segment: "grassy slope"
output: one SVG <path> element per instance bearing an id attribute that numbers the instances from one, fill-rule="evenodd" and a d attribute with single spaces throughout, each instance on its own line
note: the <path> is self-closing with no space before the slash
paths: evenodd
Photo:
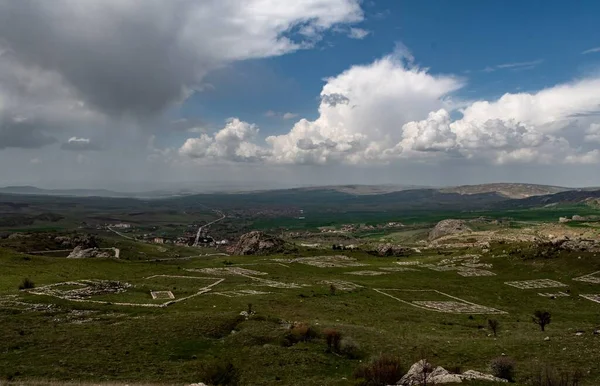
<path id="1" fill-rule="evenodd" d="M 486 371 L 489 360 L 503 353 L 517 359 L 521 377 L 538 364 L 549 363 L 562 368 L 579 367 L 588 372 L 587 385 L 600 383 L 600 364 L 590 359 L 600 357 L 600 337 L 590 333 L 600 325 L 600 305 L 578 297 L 578 293 L 600 293 L 600 286 L 573 281 L 573 277 L 600 269 L 600 260 L 592 255 L 574 254 L 551 260 L 525 262 L 502 257 L 486 257 L 499 275 L 492 277 L 464 278 L 453 272 L 436 272 L 424 269 L 414 273 L 401 272 L 375 277 L 347 275 L 343 272 L 393 266 L 393 260 L 356 255 L 371 267 L 345 268 L 322 268 L 293 264 L 288 268 L 277 265 L 248 266 L 269 273 L 268 279 L 308 285 L 300 289 L 279 289 L 255 286 L 246 278 L 230 277 L 214 291 L 253 289 L 272 293 L 268 295 L 233 298 L 204 295 L 164 309 L 150 309 L 76 303 L 32 295 L 25 296 L 27 302 L 56 303 L 59 307 L 51 312 L 25 312 L 0 306 L 0 379 L 11 376 L 17 379 L 36 378 L 67 380 L 121 380 L 160 383 L 198 382 L 202 375 L 201 366 L 213 357 L 228 358 L 242 371 L 242 384 L 346 385 L 359 362 L 326 353 L 322 341 L 285 347 L 278 344 L 282 331 L 274 319 L 306 322 L 323 327 L 335 327 L 358 342 L 367 354 L 397 353 L 407 365 L 416 360 L 420 351 L 429 352 L 432 362 L 447 367 L 473 368 Z M 158 263 L 153 262 L 99 260 L 68 260 L 57 258 L 31 257 L 0 250 L 0 296 L 15 294 L 22 277 L 29 277 L 39 285 L 78 279 L 113 279 L 127 281 L 142 289 L 150 288 L 143 277 L 158 274 L 207 276 L 185 271 L 181 268 L 224 267 L 223 258 Z M 473 302 L 507 311 L 507 315 L 493 316 L 503 324 L 498 338 L 488 337 L 486 317 L 438 313 L 419 309 L 379 294 L 371 288 L 436 289 Z M 537 295 L 538 290 L 519 290 L 502 284 L 506 281 L 549 277 L 569 284 L 573 297 L 551 300 Z M 364 288 L 351 293 L 337 292 L 333 297 L 319 281 L 334 278 L 361 284 Z M 537 309 L 549 309 L 554 319 L 544 334 L 531 322 L 531 313 Z M 260 318 L 239 323 L 236 316 L 251 303 Z M 183 279 L 172 292 L 188 293 L 197 287 Z M 262 257 L 226 258 L 235 263 L 263 263 Z M 144 293 L 136 291 L 126 295 L 129 300 L 144 300 Z M 86 316 L 74 316 L 73 309 L 94 311 Z M 574 336 L 577 329 L 585 330 L 584 336 Z M 438 260 L 437 255 L 420 260 Z"/>

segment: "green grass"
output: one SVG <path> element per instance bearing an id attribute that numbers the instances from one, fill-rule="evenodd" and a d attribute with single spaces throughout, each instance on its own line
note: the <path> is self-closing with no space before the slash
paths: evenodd
<path id="1" fill-rule="evenodd" d="M 231 361 L 240 371 L 242 384 L 255 385 L 299 384 L 304 385 L 346 385 L 352 383 L 351 374 L 361 361 L 327 353 L 322 339 L 287 347 L 281 344 L 285 334 L 278 320 L 305 322 L 318 328 L 335 328 L 358 343 L 364 352 L 363 361 L 381 352 L 398 354 L 407 367 L 417 360 L 417 352 L 428 352 L 430 361 L 445 367 L 488 371 L 489 360 L 504 353 L 518 361 L 517 378 L 521 380 L 537 366 L 548 363 L 559 368 L 581 368 L 587 375 L 585 385 L 600 384 L 600 364 L 591 358 L 600 357 L 600 337 L 591 333 L 600 326 L 600 305 L 579 297 L 579 293 L 600 293 L 600 286 L 574 281 L 574 277 L 600 270 L 600 260 L 591 254 L 567 254 L 552 260 L 525 260 L 488 255 L 484 260 L 493 264 L 497 276 L 464 278 L 453 272 L 437 272 L 422 268 L 417 272 L 398 272 L 372 277 L 348 275 L 344 272 L 395 266 L 393 258 L 376 258 L 357 252 L 352 254 L 370 266 L 351 268 L 320 268 L 294 263 L 288 268 L 274 264 L 243 266 L 268 273 L 266 279 L 305 285 L 294 290 L 255 286 L 256 282 L 243 277 L 229 276 L 211 292 L 253 289 L 271 294 L 230 298 L 208 293 L 165 308 L 147 308 L 71 302 L 50 297 L 21 293 L 16 288 L 26 276 L 39 286 L 70 280 L 93 279 L 121 280 L 136 286 L 124 294 L 94 298 L 116 302 L 153 302 L 148 291 L 170 289 L 177 297 L 186 296 L 211 281 L 195 282 L 191 279 L 144 279 L 153 275 L 213 276 L 184 270 L 185 268 L 224 267 L 225 259 L 237 264 L 265 263 L 262 257 L 210 257 L 185 261 L 156 262 L 101 259 L 78 260 L 22 255 L 4 250 L 0 252 L 0 298 L 18 294 L 25 302 L 58 305 L 49 311 L 26 311 L 23 306 L 0 305 L 0 379 L 39 379 L 168 383 L 200 382 L 203 376 L 202 366 L 216 358 Z M 488 336 L 487 315 L 446 314 L 420 309 L 377 293 L 373 288 L 404 289 L 435 289 L 468 301 L 506 311 L 505 315 L 493 315 L 502 324 L 497 338 Z M 505 285 L 504 281 L 523 280 L 547 277 L 568 284 L 572 297 L 553 300 L 539 296 L 536 292 L 551 292 L 555 290 L 521 290 Z M 358 290 L 330 295 L 329 286 L 318 282 L 332 279 L 346 280 L 364 286 Z M 539 308 L 552 312 L 553 320 L 544 334 L 531 321 L 531 314 Z M 239 313 L 248 307 L 249 302 L 257 314 L 247 321 L 239 318 Z M 417 258 L 424 261 L 437 261 L 443 257 L 432 255 Z M 131 248 L 146 250 L 147 246 L 131 244 Z M 585 331 L 583 336 L 574 336 L 578 329 Z"/>

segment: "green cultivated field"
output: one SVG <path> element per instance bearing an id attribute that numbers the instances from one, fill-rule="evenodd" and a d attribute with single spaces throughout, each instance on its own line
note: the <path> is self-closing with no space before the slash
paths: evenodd
<path id="1" fill-rule="evenodd" d="M 581 369 L 585 376 L 584 385 L 600 385 L 600 336 L 592 333 L 600 327 L 600 304 L 583 298 L 579 294 L 600 294 L 600 285 L 577 281 L 573 278 L 600 270 L 600 258 L 588 253 L 566 253 L 554 259 L 533 260 L 503 255 L 508 246 L 501 244 L 482 256 L 481 263 L 493 264 L 495 276 L 463 277 L 455 271 L 438 272 L 424 267 L 397 265 L 396 261 L 418 261 L 431 264 L 473 251 L 454 251 L 452 256 L 417 254 L 408 258 L 377 258 L 357 252 L 347 254 L 366 266 L 335 268 L 321 268 L 294 262 L 275 265 L 273 259 L 306 256 L 317 252 L 301 251 L 295 254 L 264 257 L 212 257 L 156 262 L 133 259 L 145 245 L 122 244 L 121 260 L 103 259 L 69 260 L 58 257 L 31 256 L 6 250 L 0 250 L 0 380 L 27 381 L 31 380 L 148 382 L 158 384 L 180 384 L 205 381 L 216 366 L 231 363 L 239 375 L 240 385 L 353 385 L 353 371 L 372 356 L 382 353 L 398 354 L 406 368 L 425 354 L 431 363 L 450 369 L 489 371 L 489 361 L 503 353 L 516 360 L 518 385 L 545 365 L 567 370 Z M 124 293 L 93 296 L 87 299 L 106 303 L 77 302 L 18 291 L 24 277 L 30 278 L 38 289 L 44 285 L 85 279 L 116 280 L 134 285 Z M 328 352 L 324 338 L 291 344 L 286 323 L 305 323 L 321 331 L 332 327 L 360 345 L 360 354 L 353 358 Z M 412 301 L 458 301 L 442 294 L 505 312 L 501 314 L 447 313 L 415 307 Z M 225 279 L 207 292 L 166 307 L 118 306 L 113 303 L 159 304 L 169 300 L 151 300 L 150 291 L 171 291 L 177 300 L 194 294 L 220 279 Z M 523 289 L 507 286 L 504 282 L 533 279 L 552 279 L 568 285 L 562 288 Z M 240 267 L 267 273 L 250 277 L 200 272 L 196 269 Z M 531 320 L 534 310 L 549 310 L 552 314 L 552 322 L 543 333 Z M 349 292 L 320 282 L 340 280 L 362 286 Z M 497 319 L 502 326 L 495 339 L 487 328 L 487 318 Z M 540 296 L 538 292 L 568 291 L 570 296 L 553 299 Z M 378 271 L 387 273 L 376 277 L 347 274 L 354 271 Z M 296 288 L 275 288 L 266 285 L 275 283 L 294 284 Z M 254 314 L 247 319 L 239 315 L 250 305 Z M 417 269 L 399 272 L 381 270 L 392 267 Z M 264 292 L 239 296 L 243 289 Z M 410 291 L 400 290 L 437 290 L 443 293 Z M 206 278 L 200 279 L 167 276 L 189 276 Z M 70 291 L 78 286 L 61 288 Z"/>

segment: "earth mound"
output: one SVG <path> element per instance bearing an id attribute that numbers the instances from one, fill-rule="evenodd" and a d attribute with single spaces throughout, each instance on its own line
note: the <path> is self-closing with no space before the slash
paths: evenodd
<path id="1" fill-rule="evenodd" d="M 471 232 L 471 228 L 469 228 L 463 220 L 451 219 L 446 219 L 437 223 L 435 227 L 430 231 L 429 236 L 429 241 L 432 241 L 441 237 L 449 235 Z"/>
<path id="2" fill-rule="evenodd" d="M 284 251 L 285 247 L 285 241 L 281 239 L 264 233 L 260 231 L 252 231 L 241 236 L 238 242 L 231 251 L 235 255 L 267 255 Z"/>

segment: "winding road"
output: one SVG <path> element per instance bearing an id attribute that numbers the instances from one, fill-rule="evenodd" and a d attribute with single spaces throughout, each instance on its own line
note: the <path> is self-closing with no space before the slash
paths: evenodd
<path id="1" fill-rule="evenodd" d="M 215 209 L 210 209 L 214 212 L 220 215 L 221 217 L 217 219 L 202 226 L 200 226 L 197 232 L 193 246 L 198 246 L 199 239 L 203 229 L 213 224 L 223 220 L 226 218 L 226 215 L 220 211 Z"/>

